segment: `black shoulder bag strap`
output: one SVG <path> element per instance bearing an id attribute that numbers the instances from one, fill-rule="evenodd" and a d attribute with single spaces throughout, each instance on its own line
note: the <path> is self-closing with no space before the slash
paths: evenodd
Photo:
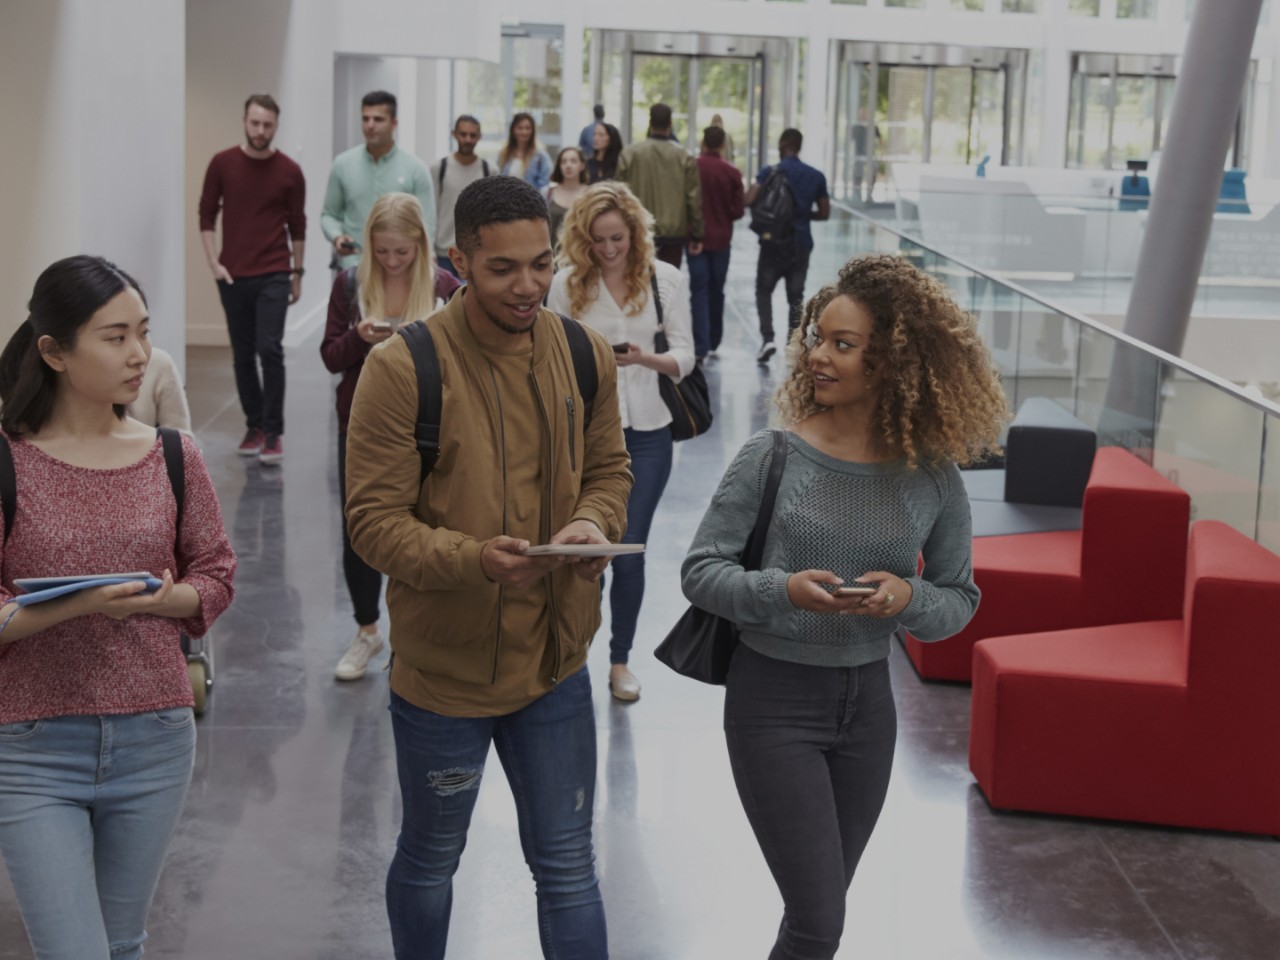
<path id="1" fill-rule="evenodd" d="M 773 432 L 773 450 L 771 463 L 755 524 L 744 549 L 741 566 L 748 570 L 760 570 L 769 525 L 773 516 L 776 499 L 784 471 L 789 448 L 789 444 L 786 430 L 776 429 Z"/>
<path id="2" fill-rule="evenodd" d="M 161 440 L 167 473 L 177 508 L 176 532 L 180 532 L 185 502 L 185 474 L 181 435 L 177 429 L 162 427 L 157 430 Z M 11 448 L 7 439 L 0 434 L 0 506 L 3 510 L 4 526 L 4 543 L 8 542 L 13 526 L 16 509 L 16 477 Z"/>
<path id="3" fill-rule="evenodd" d="M 665 333 L 664 312 L 655 271 L 651 272 L 651 286 L 658 323 L 658 330 L 655 336 L 655 353 L 665 353 L 669 351 L 669 345 Z"/>
<path id="4" fill-rule="evenodd" d="M 445 171 L 447 166 L 448 156 L 441 158 L 439 170 L 441 192 L 444 188 L 444 183 Z"/>

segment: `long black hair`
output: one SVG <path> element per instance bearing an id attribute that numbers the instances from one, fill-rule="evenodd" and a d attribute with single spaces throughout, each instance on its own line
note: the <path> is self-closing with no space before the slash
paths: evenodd
<path id="1" fill-rule="evenodd" d="M 80 330 L 98 310 L 126 289 L 133 288 L 145 302 L 145 295 L 136 280 L 110 261 L 98 256 L 78 255 L 57 261 L 45 269 L 37 279 L 28 307 L 29 315 L 13 334 L 0 356 L 0 424 L 10 437 L 40 432 L 52 414 L 58 388 L 56 373 L 42 358 L 38 345 L 41 337 L 50 336 L 63 351 L 71 351 Z M 115 415 L 123 420 L 126 406 L 113 403 Z"/>
<path id="2" fill-rule="evenodd" d="M 605 148 L 603 157 L 597 160 L 593 151 L 592 155 L 588 160 L 589 177 L 593 183 L 603 179 L 613 179 L 616 173 L 619 157 L 623 148 L 622 138 L 619 130 L 613 125 L 600 121 L 596 126 L 603 126 L 608 137 L 608 143 Z"/>

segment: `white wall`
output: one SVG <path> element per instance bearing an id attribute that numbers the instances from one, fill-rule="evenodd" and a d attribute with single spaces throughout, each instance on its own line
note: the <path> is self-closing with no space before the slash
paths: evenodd
<path id="1" fill-rule="evenodd" d="M 180 365 L 184 362 L 184 275 L 182 263 L 184 20 L 182 5 L 142 0 L 6 0 L 0 32 L 0 82 L 8 95 L 0 103 L 0 222 L 7 224 L 0 274 L 4 308 L 0 315 L 0 335 L 6 340 L 26 314 L 25 306 L 38 273 L 55 259 L 79 253 L 99 254 L 116 262 L 139 280 L 149 299 L 155 342 L 172 352 Z M 31 96 L 15 96 L 14 91 L 31 91 Z"/>
<path id="2" fill-rule="evenodd" d="M 186 0 L 187 99 L 186 106 L 185 220 L 188 332 L 191 343 L 226 344 L 225 322 L 212 278 L 200 247 L 196 206 L 206 166 L 214 153 L 242 141 L 243 102 L 251 92 L 273 93 L 282 108 L 276 146 L 301 164 L 307 183 L 307 250 L 302 299 L 289 310 L 285 344 L 296 344 L 322 320 L 329 293 L 329 252 L 320 230 L 320 212 L 333 153 L 359 142 L 358 99 L 371 88 L 382 87 L 396 93 L 408 110 L 400 129 L 416 142 L 423 110 L 416 62 L 406 65 L 404 58 L 457 56 L 497 59 L 501 32 L 496 0 L 475 0 L 453 5 L 391 0 Z M 341 109 L 342 90 L 354 98 L 350 109 Z M 340 108 L 346 128 L 336 125 Z"/>

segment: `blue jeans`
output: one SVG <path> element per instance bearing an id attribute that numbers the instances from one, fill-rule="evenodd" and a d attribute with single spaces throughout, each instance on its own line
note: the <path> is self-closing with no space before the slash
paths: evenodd
<path id="1" fill-rule="evenodd" d="M 673 442 L 669 426 L 651 431 L 624 429 L 625 444 L 631 459 L 631 470 L 634 480 L 627 505 L 627 528 L 622 543 L 643 543 L 647 541 L 652 520 L 671 473 L 673 453 Z M 644 554 L 618 556 L 612 563 L 613 579 L 610 594 L 612 633 L 610 643 L 610 664 L 626 664 L 632 647 L 645 587 Z"/>
<path id="2" fill-rule="evenodd" d="M 260 276 L 236 278 L 231 285 L 219 280 L 217 284 L 224 309 L 232 350 L 236 386 L 248 428 L 261 429 L 264 433 L 278 435 L 284 433 L 285 371 L 283 337 L 291 287 L 290 274 L 285 271 Z M 261 362 L 261 378 L 257 367 Z"/>
<path id="3" fill-rule="evenodd" d="M 769 960 L 829 960 L 836 955 L 844 927 L 847 890 L 882 808 L 887 791 L 896 741 L 896 716 L 887 659 L 852 668 L 810 666 L 775 660 L 740 644 L 730 665 L 724 709 L 724 726 L 733 775 L 743 807 L 783 899 L 784 915 Z"/>
<path id="4" fill-rule="evenodd" d="M 142 955 L 145 922 L 170 842 L 178 824 L 192 772 L 196 735 L 190 707 L 127 715 L 62 717 L 0 726 L 0 852 L 12 881 L 36 960 L 135 960 Z"/>
<path id="5" fill-rule="evenodd" d="M 724 290 L 729 266 L 731 249 L 706 251 L 696 256 L 690 255 L 688 261 L 690 278 L 691 306 L 695 356 L 704 357 L 707 353 L 718 349 L 723 336 Z"/>
<path id="6" fill-rule="evenodd" d="M 589 678 L 585 667 L 527 707 L 506 716 L 471 718 L 447 717 L 414 706 L 392 692 L 390 705 L 403 810 L 401 830 L 387 880 L 386 897 L 396 960 L 440 960 L 444 957 L 452 902 L 452 880 L 460 861 L 491 741 L 495 746 L 515 799 L 521 845 L 535 882 L 540 943 L 544 957 L 559 960 L 603 960 L 608 957 L 604 911 L 595 871 L 591 836 L 597 756 L 596 733 Z"/>

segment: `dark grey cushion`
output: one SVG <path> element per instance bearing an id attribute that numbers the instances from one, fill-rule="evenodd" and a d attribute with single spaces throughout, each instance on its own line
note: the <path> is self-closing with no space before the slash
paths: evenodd
<path id="1" fill-rule="evenodd" d="M 1006 445 L 1006 464 L 1004 498 L 1006 502 L 1080 508 L 1091 469 L 1097 441 L 1095 431 L 1050 399 L 1035 396 L 1023 402 L 1009 431 Z"/>

